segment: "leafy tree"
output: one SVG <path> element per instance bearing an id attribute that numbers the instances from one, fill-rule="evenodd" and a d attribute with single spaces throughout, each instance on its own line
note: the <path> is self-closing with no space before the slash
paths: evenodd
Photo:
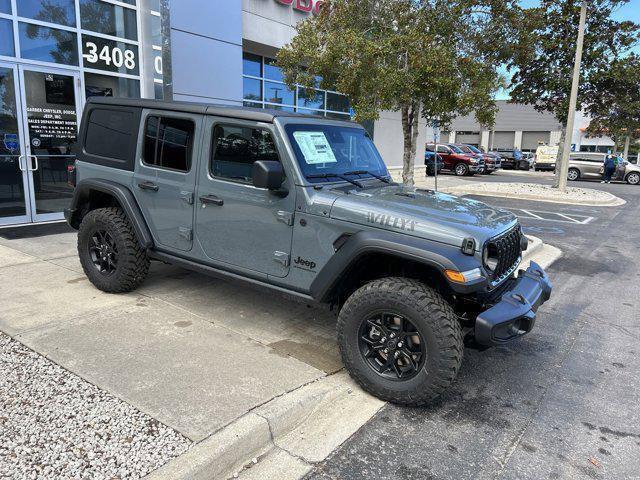
<path id="1" fill-rule="evenodd" d="M 413 166 L 417 148 L 418 124 L 420 117 L 446 124 L 456 115 L 474 114 L 481 124 L 492 124 L 496 110 L 494 94 L 505 82 L 497 72 L 498 66 L 507 59 L 509 39 L 513 38 L 512 20 L 518 8 L 516 0 L 334 0 L 326 3 L 319 13 L 298 25 L 297 35 L 290 44 L 281 49 L 277 59 L 285 74 L 285 82 L 290 86 L 297 84 L 318 87 L 316 78 L 321 77 L 319 87 L 340 91 L 349 97 L 357 121 L 377 119 L 381 110 L 401 111 L 404 149 L 403 160 L 403 182 L 413 185 Z"/>
<path id="2" fill-rule="evenodd" d="M 591 121 L 586 133 L 593 135 L 609 135 L 617 145 L 624 142 L 625 148 L 624 155 L 627 156 L 630 142 L 640 140 L 640 55 L 634 54 L 627 57 L 612 62 L 611 67 L 598 78 L 596 88 L 601 94 L 590 102 L 588 109 Z"/>
<path id="3" fill-rule="evenodd" d="M 540 112 L 551 112 L 564 127 L 562 131 L 558 159 L 560 159 L 565 135 L 578 30 L 581 0 L 541 0 L 540 6 L 524 9 L 519 25 L 517 46 L 507 68 L 511 74 L 511 101 L 532 105 Z M 581 66 L 581 73 L 577 104 L 578 109 L 589 109 L 589 105 L 605 94 L 601 77 L 609 71 L 613 62 L 623 57 L 638 40 L 638 25 L 630 21 L 617 21 L 612 18 L 612 13 L 629 0 L 590 0 L 588 6 Z"/>

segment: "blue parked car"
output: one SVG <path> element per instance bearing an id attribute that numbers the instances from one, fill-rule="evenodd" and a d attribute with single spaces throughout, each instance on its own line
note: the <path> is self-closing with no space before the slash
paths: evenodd
<path id="1" fill-rule="evenodd" d="M 433 176 L 435 172 L 434 171 L 434 166 L 436 162 L 434 160 L 434 152 L 430 151 L 426 151 L 425 154 L 426 176 Z M 444 165 L 444 161 L 440 155 L 437 155 L 437 172 L 439 175 Z"/>

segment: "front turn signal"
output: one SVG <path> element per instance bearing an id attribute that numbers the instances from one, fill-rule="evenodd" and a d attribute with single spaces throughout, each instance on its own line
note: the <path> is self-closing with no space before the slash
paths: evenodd
<path id="1" fill-rule="evenodd" d="M 465 283 L 465 277 L 463 273 L 453 270 L 445 270 L 445 274 L 449 280 L 450 280 L 457 283 Z"/>

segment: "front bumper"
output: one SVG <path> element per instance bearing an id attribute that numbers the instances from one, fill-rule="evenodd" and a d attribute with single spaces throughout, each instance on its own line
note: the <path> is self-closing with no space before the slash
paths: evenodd
<path id="1" fill-rule="evenodd" d="M 536 262 L 531 262 L 530 267 L 525 271 L 521 270 L 514 286 L 504 293 L 499 301 L 490 308 L 477 316 L 475 324 L 475 341 L 482 345 L 494 346 L 503 344 L 514 339 L 522 336 L 531 331 L 535 323 L 537 309 L 551 297 L 552 286 L 544 270 Z"/>
<path id="2" fill-rule="evenodd" d="M 553 163 L 535 163 L 533 167 L 537 170 L 555 170 L 557 164 Z"/>

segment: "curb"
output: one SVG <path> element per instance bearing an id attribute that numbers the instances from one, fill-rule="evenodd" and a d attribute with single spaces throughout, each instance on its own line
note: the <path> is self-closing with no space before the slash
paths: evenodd
<path id="1" fill-rule="evenodd" d="M 605 207 L 610 206 L 620 206 L 626 204 L 625 200 L 609 193 L 610 199 L 602 201 L 565 199 L 561 200 L 553 199 L 536 195 L 516 193 L 509 193 L 501 191 L 480 190 L 476 190 L 465 185 L 445 187 L 439 191 L 455 195 L 469 195 L 486 196 L 502 198 L 509 198 L 529 200 L 547 203 L 563 204 L 587 206 Z"/>
<path id="2" fill-rule="evenodd" d="M 261 478 L 298 479 L 311 470 L 313 463 L 323 460 L 373 416 L 385 403 L 362 391 L 344 371 L 323 378 L 275 398 L 267 403 L 256 408 L 194 446 L 189 451 L 174 459 L 145 477 L 148 480 L 170 479 L 175 480 L 202 480 L 240 478 L 244 480 Z"/>
<path id="3" fill-rule="evenodd" d="M 544 243 L 540 238 L 529 235 L 526 236 L 530 241 L 529 247 L 525 252 L 522 259 L 520 268 L 526 269 L 531 261 L 535 261 L 537 263 L 544 269 L 546 269 L 562 256 L 562 251 L 557 247 Z"/>

